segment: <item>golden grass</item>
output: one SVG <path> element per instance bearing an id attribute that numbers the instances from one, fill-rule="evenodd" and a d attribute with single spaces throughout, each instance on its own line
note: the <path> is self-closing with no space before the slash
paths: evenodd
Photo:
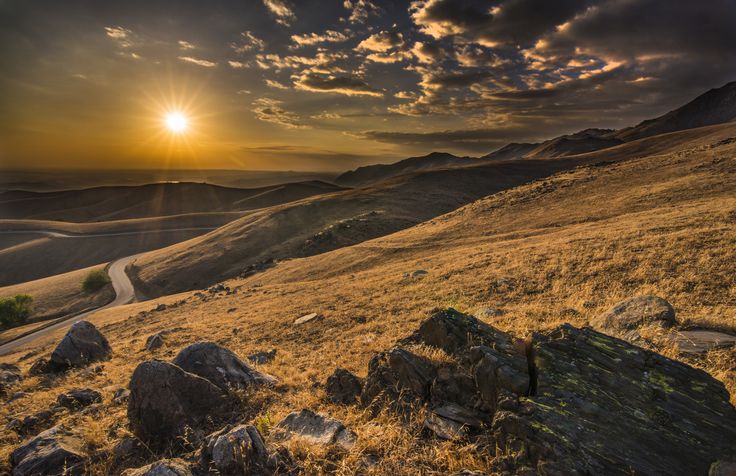
<path id="1" fill-rule="evenodd" d="M 364 377 L 370 357 L 414 331 L 432 308 L 451 306 L 470 313 L 487 306 L 503 309 L 505 313 L 484 321 L 520 336 L 568 322 L 581 326 L 623 298 L 650 292 L 671 301 L 681 322 L 736 329 L 736 164 L 734 144 L 712 148 L 696 142 L 683 152 L 637 159 L 604 167 L 585 167 L 481 200 L 457 211 L 396 234 L 313 257 L 282 262 L 277 267 L 251 277 L 227 282 L 236 294 L 185 293 L 155 301 L 180 304 L 159 312 L 138 312 L 155 307 L 153 301 L 107 311 L 92 319 L 110 339 L 115 354 L 99 375 L 77 370 L 46 384 L 36 377 L 24 380 L 20 387 L 33 395 L 2 407 L 0 416 L 7 418 L 46 409 L 63 390 L 81 386 L 104 389 L 105 404 L 93 423 L 68 414 L 61 420 L 83 424 L 88 444 L 109 449 L 126 423 L 124 407 L 110 403 L 113 388 L 126 385 L 135 365 L 152 357 L 170 360 L 182 348 L 199 339 L 214 340 L 242 356 L 274 347 L 278 351 L 275 360 L 258 368 L 279 378 L 278 389 L 261 391 L 250 397 L 252 408 L 242 419 L 277 422 L 291 412 L 307 407 L 337 417 L 358 434 L 358 444 L 348 453 L 288 443 L 305 474 L 447 474 L 460 469 L 486 469 L 493 457 L 491 449 L 467 443 L 448 443 L 431 438 L 421 430 L 421 412 L 408 423 L 389 413 L 373 418 L 357 406 L 344 407 L 328 403 L 320 386 L 338 365 Z M 656 350 L 708 371 L 726 385 L 736 403 L 736 350 L 714 351 L 696 359 L 687 359 L 666 345 Z M 147 335 L 169 328 L 164 347 L 150 354 L 142 348 Z M 0 439 L 0 460 L 20 441 L 7 431 Z M 310 311 L 325 315 L 322 321 L 294 327 L 293 320 Z M 435 360 L 449 358 L 435 350 L 414 349 Z M 429 273 L 419 280 L 403 277 L 418 268 Z M 16 361 L 24 351 L 1 360 Z M 45 352 L 52 343 L 44 339 Z M 29 359 L 20 365 L 27 370 Z"/>

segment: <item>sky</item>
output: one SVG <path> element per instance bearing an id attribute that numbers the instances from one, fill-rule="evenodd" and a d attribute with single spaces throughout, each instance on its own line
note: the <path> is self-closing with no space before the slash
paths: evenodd
<path id="1" fill-rule="evenodd" d="M 122 2 L 91 0 L 0 0 L 0 168 L 169 168 L 337 171 L 439 151 L 479 157 L 510 142 L 537 141 L 591 127 L 620 128 L 669 111 L 703 92 L 736 79 L 736 0 L 504 0 L 494 1 L 450 0 L 384 1 L 374 0 L 129 0 Z M 177 134 L 165 126 L 165 116 L 180 112 L 188 122 L 186 130 Z"/>

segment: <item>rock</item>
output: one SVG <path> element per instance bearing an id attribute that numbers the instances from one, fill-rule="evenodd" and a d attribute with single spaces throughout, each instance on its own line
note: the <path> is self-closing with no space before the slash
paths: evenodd
<path id="1" fill-rule="evenodd" d="M 627 299 L 618 303 L 606 312 L 591 321 L 591 325 L 598 330 L 605 332 L 633 330 L 646 325 L 656 325 L 665 328 L 671 327 L 676 324 L 675 310 L 667 301 L 657 296 L 645 295 Z"/>
<path id="2" fill-rule="evenodd" d="M 152 351 L 159 348 L 163 346 L 164 340 L 162 333 L 157 333 L 148 337 L 145 344 L 145 350 Z"/>
<path id="3" fill-rule="evenodd" d="M 277 351 L 276 349 L 272 349 L 265 351 L 257 352 L 248 356 L 247 358 L 251 363 L 262 365 L 267 363 L 271 361 L 275 358 Z"/>
<path id="4" fill-rule="evenodd" d="M 145 445 L 138 439 L 133 437 L 124 437 L 115 444 L 112 450 L 112 455 L 114 463 L 118 465 L 126 461 L 133 459 L 142 454 L 145 449 Z"/>
<path id="5" fill-rule="evenodd" d="M 33 414 L 12 420 L 7 426 L 7 428 L 15 431 L 22 436 L 34 435 L 43 430 L 49 429 L 54 424 L 56 417 L 56 412 L 52 410 L 43 410 Z"/>
<path id="6" fill-rule="evenodd" d="M 326 391 L 328 400 L 334 403 L 343 404 L 352 404 L 360 397 L 362 390 L 362 383 L 360 379 L 350 372 L 344 369 L 338 368 L 328 378 L 326 384 Z"/>
<path id="7" fill-rule="evenodd" d="M 187 347 L 178 353 L 173 362 L 185 371 L 199 376 L 208 380 L 224 390 L 235 389 L 243 389 L 253 385 L 270 384 L 275 383 L 275 378 L 252 369 L 230 350 L 212 342 L 198 342 Z"/>
<path id="8" fill-rule="evenodd" d="M 155 311 L 159 312 L 163 311 L 167 309 L 167 305 L 163 303 L 161 303 L 156 306 Z"/>
<path id="9" fill-rule="evenodd" d="M 127 402 L 129 398 L 130 394 L 130 390 L 123 388 L 118 388 L 113 394 L 112 399 L 113 403 L 119 404 Z"/>
<path id="10" fill-rule="evenodd" d="M 46 374 L 52 372 L 53 370 L 51 362 L 45 358 L 36 359 L 29 369 L 27 373 L 31 376 L 36 376 Z"/>
<path id="11" fill-rule="evenodd" d="M 280 431 L 279 437 L 284 438 L 297 437 L 311 444 L 323 446 L 334 445 L 338 445 L 346 449 L 350 449 L 354 444 L 356 440 L 356 435 L 337 420 L 324 415 L 318 414 L 310 410 L 305 409 L 299 412 L 293 412 L 283 419 L 277 426 Z"/>
<path id="12" fill-rule="evenodd" d="M 7 402 L 9 403 L 25 397 L 25 396 L 29 395 L 28 393 L 21 391 L 19 391 L 14 393 L 8 398 Z"/>
<path id="13" fill-rule="evenodd" d="M 18 367 L 12 364 L 0 363 L 0 396 L 6 396 L 9 388 L 22 379 L 21 373 Z"/>
<path id="14" fill-rule="evenodd" d="M 478 312 L 478 316 L 486 318 L 490 318 L 502 316 L 505 314 L 505 311 L 501 309 L 489 307 L 483 307 Z"/>
<path id="15" fill-rule="evenodd" d="M 79 475 L 84 474 L 84 466 L 87 456 L 83 449 L 84 443 L 81 438 L 61 427 L 57 426 L 41 433 L 12 452 L 11 456 L 12 476 L 62 475 Z"/>
<path id="16" fill-rule="evenodd" d="M 736 461 L 717 461 L 711 465 L 707 476 L 736 476 Z"/>
<path id="17" fill-rule="evenodd" d="M 58 369 L 62 369 L 70 367 L 82 367 L 97 361 L 109 359 L 112 352 L 107 340 L 96 328 L 95 326 L 87 321 L 82 320 L 73 324 L 65 336 L 53 352 L 50 359 L 52 366 Z"/>
<path id="18" fill-rule="evenodd" d="M 319 321 L 323 319 L 323 315 L 316 313 L 310 313 L 300 317 L 293 322 L 294 325 L 302 325 L 311 322 L 315 322 Z"/>
<path id="19" fill-rule="evenodd" d="M 140 468 L 134 469 L 129 469 L 121 473 L 121 476 L 192 476 L 193 474 L 188 464 L 184 461 L 178 458 L 161 460 Z"/>
<path id="20" fill-rule="evenodd" d="M 90 389 L 74 389 L 57 397 L 57 404 L 68 409 L 77 410 L 82 408 L 102 401 L 102 395 L 97 391 Z"/>
<path id="21" fill-rule="evenodd" d="M 414 271 L 410 274 L 410 277 L 414 279 L 420 279 L 428 275 L 428 272 L 424 270 L 419 269 Z"/>
<path id="22" fill-rule="evenodd" d="M 711 462 L 732 459 L 736 437 L 736 411 L 723 384 L 703 371 L 590 329 L 564 325 L 523 342 L 470 316 L 451 310 L 436 312 L 415 331 L 389 351 L 377 354 L 370 362 L 361 400 L 364 405 L 384 405 L 412 412 L 422 405 L 426 408 L 425 428 L 446 439 L 475 438 L 496 450 L 492 474 L 706 474 Z M 431 359 L 411 352 L 418 345 L 441 349 L 446 357 Z M 395 405 L 408 400 L 412 405 Z"/>
<path id="23" fill-rule="evenodd" d="M 138 365 L 133 374 L 129 385 L 130 393 L 127 413 L 133 433 L 146 443 L 158 447 L 164 447 L 178 437 L 190 436 L 192 442 L 203 436 L 203 431 L 211 419 L 215 420 L 220 419 L 231 411 L 234 403 L 224 390 L 198 375 L 186 372 L 176 365 L 160 361 L 147 361 Z"/>
<path id="24" fill-rule="evenodd" d="M 256 474 L 271 474 L 268 469 L 269 461 L 269 455 L 265 444 L 256 427 L 251 425 L 240 425 L 233 428 L 228 427 L 208 437 L 202 452 L 203 464 L 223 476 L 248 476 Z"/>
<path id="25" fill-rule="evenodd" d="M 680 353 L 690 355 L 704 354 L 712 350 L 726 349 L 736 347 L 736 336 L 729 334 L 712 330 L 702 329 L 693 329 L 695 330 L 676 331 L 670 335 L 669 339 L 677 348 Z"/>

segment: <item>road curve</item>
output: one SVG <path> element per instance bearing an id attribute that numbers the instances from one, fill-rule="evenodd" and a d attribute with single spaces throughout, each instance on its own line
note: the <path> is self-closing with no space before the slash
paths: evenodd
<path id="1" fill-rule="evenodd" d="M 4 355 L 17 350 L 34 340 L 56 330 L 65 328 L 80 320 L 87 318 L 92 314 L 101 310 L 119 306 L 135 301 L 134 286 L 125 272 L 125 268 L 143 253 L 140 253 L 119 259 L 113 262 L 108 269 L 108 275 L 110 276 L 116 296 L 113 301 L 105 305 L 95 309 L 61 321 L 39 330 L 28 335 L 12 341 L 0 346 L 0 355 Z"/>

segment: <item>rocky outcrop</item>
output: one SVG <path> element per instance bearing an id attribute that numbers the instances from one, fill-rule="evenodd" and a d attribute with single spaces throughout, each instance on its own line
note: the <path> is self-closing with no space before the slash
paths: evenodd
<path id="1" fill-rule="evenodd" d="M 208 380 L 223 390 L 236 389 L 242 389 L 254 385 L 275 383 L 275 378 L 259 372 L 249 367 L 236 355 L 232 351 L 212 342 L 198 342 L 183 349 L 175 358 L 173 363 L 185 371 L 199 376 Z"/>
<path id="2" fill-rule="evenodd" d="M 102 401 L 102 396 L 99 392 L 92 389 L 75 389 L 57 396 L 57 405 L 73 410 L 77 410 L 82 408 Z"/>
<path id="3" fill-rule="evenodd" d="M 341 404 L 352 404 L 359 398 L 362 390 L 362 383 L 360 379 L 350 372 L 341 368 L 337 368 L 327 379 L 325 388 L 328 400 L 334 403 Z"/>
<path id="4" fill-rule="evenodd" d="M 324 446 L 337 445 L 349 450 L 353 446 L 356 440 L 356 434 L 345 427 L 343 423 L 330 417 L 306 409 L 299 412 L 294 412 L 288 415 L 277 425 L 276 436 L 282 439 L 298 438 L 303 440 L 310 444 Z"/>
<path id="5" fill-rule="evenodd" d="M 659 297 L 650 295 L 631 297 L 618 303 L 606 312 L 591 321 L 591 325 L 598 330 L 609 333 L 619 331 L 635 330 L 643 326 L 656 325 L 665 328 L 671 327 L 676 324 L 676 314 L 674 308 L 665 300 Z"/>
<path id="6" fill-rule="evenodd" d="M 520 341 L 454 309 L 434 313 L 418 330 L 389 351 L 379 354 L 370 363 L 362 398 L 365 405 L 385 405 L 399 400 L 402 411 L 414 411 L 420 406 L 425 406 L 425 427 L 443 439 L 478 439 L 497 449 L 494 471 L 508 474 L 528 470 L 532 474 L 707 474 L 710 464 L 719 460 L 728 460 L 736 449 L 736 412 L 722 383 L 701 371 L 589 328 L 578 329 L 568 325 L 534 335 L 530 341 Z M 442 349 L 449 358 L 434 361 L 410 351 L 416 344 Z"/>
<path id="7" fill-rule="evenodd" d="M 53 367 L 57 370 L 64 369 L 70 367 L 82 367 L 94 362 L 109 359 L 111 355 L 112 351 L 106 338 L 98 331 L 94 325 L 87 321 L 79 321 L 72 325 L 70 329 L 51 355 L 50 361 Z"/>
<path id="8" fill-rule="evenodd" d="M 203 466 L 213 472 L 225 476 L 245 476 L 271 474 L 273 468 L 269 468 L 269 453 L 263 440 L 256 427 L 249 425 L 241 425 L 233 428 L 229 426 L 207 437 L 205 444 L 202 451 Z"/>
<path id="9" fill-rule="evenodd" d="M 122 476 L 192 476 L 193 473 L 188 464 L 184 461 L 178 458 L 161 460 L 140 468 L 127 470 L 122 473 Z"/>
<path id="10" fill-rule="evenodd" d="M 63 475 L 79 475 L 84 474 L 84 466 L 87 456 L 83 449 L 84 445 L 82 439 L 61 427 L 55 427 L 41 433 L 12 452 L 11 456 L 12 476 Z"/>
<path id="11" fill-rule="evenodd" d="M 128 416 L 133 433 L 148 444 L 157 447 L 161 447 L 171 444 L 177 437 L 188 436 L 192 441 L 202 437 L 211 420 L 221 419 L 233 409 L 233 402 L 227 392 L 206 379 L 185 371 L 176 365 L 160 361 L 148 361 L 142 363 L 135 369 L 129 385 Z"/>

